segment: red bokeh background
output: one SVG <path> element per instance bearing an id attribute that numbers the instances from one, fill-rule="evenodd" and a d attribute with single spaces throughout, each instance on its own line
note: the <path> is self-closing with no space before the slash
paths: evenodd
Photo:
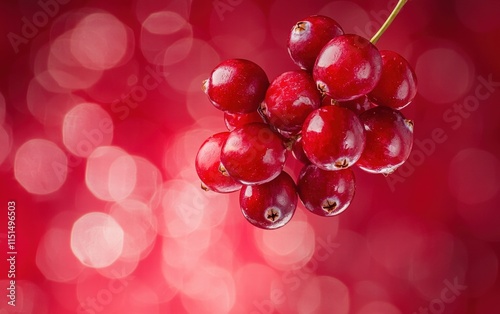
<path id="1" fill-rule="evenodd" d="M 500 114 L 500 66 L 497 40 L 500 36 L 500 2 L 493 0 L 455 1 L 410 0 L 376 46 L 400 52 L 414 67 L 419 80 L 419 92 L 413 103 L 402 112 L 415 123 L 415 145 L 407 163 L 390 176 L 366 174 L 355 168 L 357 187 L 355 200 L 341 216 L 326 219 L 312 215 L 300 205 L 290 224 L 276 231 L 265 231 L 252 227 L 239 212 L 237 194 L 221 195 L 201 191 L 194 167 L 194 157 L 201 143 L 211 134 L 225 130 L 221 112 L 212 107 L 200 87 L 214 66 L 226 58 L 247 58 L 261 65 L 271 79 L 295 67 L 286 52 L 286 39 L 293 24 L 309 14 L 325 14 L 337 20 L 346 32 L 371 37 L 394 6 L 396 1 L 337 1 L 255 0 L 171 1 L 137 0 L 115 1 L 45 0 L 2 1 L 0 5 L 0 252 L 0 313 L 351 313 L 355 314 L 442 313 L 494 314 L 500 307 L 498 269 L 500 249 L 500 146 L 498 141 Z M 8 202 L 15 202 L 15 307 L 8 304 L 9 283 Z M 296 177 L 301 165 L 290 161 L 286 169 Z"/>

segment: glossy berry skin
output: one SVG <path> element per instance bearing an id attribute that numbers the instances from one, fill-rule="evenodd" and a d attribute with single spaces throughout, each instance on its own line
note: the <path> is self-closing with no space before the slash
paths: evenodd
<path id="1" fill-rule="evenodd" d="M 305 154 L 312 163 L 324 170 L 337 170 L 346 168 L 352 166 L 360 157 L 365 145 L 365 135 L 363 127 L 357 115 L 349 109 L 334 105 L 321 107 L 310 114 L 304 123 L 302 131 L 302 143 Z"/>
<path id="2" fill-rule="evenodd" d="M 221 193 L 227 193 L 236 191 L 240 189 L 242 185 L 226 174 L 221 167 L 220 159 L 221 149 L 223 144 L 229 135 L 229 132 L 221 132 L 214 135 L 205 140 L 205 141 L 201 146 L 196 156 L 195 163 L 195 167 L 198 175 L 202 182 L 202 188 L 206 190 L 210 190 Z"/>
<path id="3" fill-rule="evenodd" d="M 337 171 L 326 171 L 321 169 L 314 165 L 310 164 L 303 167 L 299 175 L 297 186 L 297 190 L 301 201 L 308 210 L 315 214 L 328 217 L 337 215 L 341 213 L 350 205 L 355 193 L 355 179 L 354 174 L 351 168 Z"/>
<path id="4" fill-rule="evenodd" d="M 381 77 L 382 69 L 382 59 L 380 53 L 377 48 L 366 39 L 361 36 L 350 34 L 335 37 L 326 44 L 318 55 L 313 70 L 313 76 L 319 89 L 325 94 L 338 101 L 346 101 L 351 100 L 366 94 L 373 90 Z"/>
<path id="5" fill-rule="evenodd" d="M 377 105 L 372 102 L 371 102 L 367 96 L 363 94 L 363 96 L 357 98 L 349 101 L 345 101 L 339 102 L 337 104 L 342 107 L 344 107 L 350 109 L 355 112 L 358 116 L 367 110 L 368 110 L 376 106 Z"/>
<path id="6" fill-rule="evenodd" d="M 227 112 L 224 112 L 224 121 L 227 128 L 230 131 L 234 130 L 234 129 L 250 123 L 258 122 L 263 123 L 265 122 L 263 118 L 259 113 L 258 111 L 254 111 L 254 112 L 238 114 L 238 113 L 235 114 Z"/>
<path id="7" fill-rule="evenodd" d="M 263 184 L 250 186 L 245 186 L 241 189 L 239 198 L 241 211 L 246 219 L 253 225 L 257 227 L 270 230 L 280 228 L 290 221 L 296 209 L 298 198 L 294 181 L 284 170 L 280 175 L 271 181 Z"/>
<path id="8" fill-rule="evenodd" d="M 417 81 L 416 76 L 411 66 L 407 60 L 397 53 L 389 50 L 381 50 L 382 64 L 382 74 L 379 81 L 373 90 L 369 93 L 369 97 L 377 104 L 391 107 L 399 110 L 407 106 L 414 98 L 417 92 Z"/>
<path id="9" fill-rule="evenodd" d="M 293 142 L 292 147 L 292 154 L 295 159 L 303 163 L 304 164 L 309 164 L 310 162 L 305 153 L 303 149 L 303 144 L 302 137 L 300 136 Z"/>
<path id="10" fill-rule="evenodd" d="M 266 117 L 268 122 L 278 129 L 293 134 L 300 132 L 304 121 L 310 112 L 320 107 L 321 103 L 321 96 L 311 75 L 305 71 L 300 70 L 285 72 L 278 76 L 270 85 L 266 93 L 265 99 L 261 106 L 261 111 Z"/>
<path id="11" fill-rule="evenodd" d="M 260 104 L 263 100 L 267 89 L 269 85 L 269 81 L 266 74 L 262 68 L 254 62 L 244 59 L 228 59 L 217 65 L 204 85 L 205 90 L 212 104 L 218 109 L 232 113 L 248 113 L 257 110 Z"/>
<path id="12" fill-rule="evenodd" d="M 271 181 L 280 174 L 286 161 L 287 151 L 281 137 L 272 130 L 267 124 L 261 123 L 250 123 L 231 131 L 221 150 L 221 163 L 231 177 L 240 182 L 247 185 L 260 184 Z"/>
<path id="13" fill-rule="evenodd" d="M 404 116 L 397 110 L 384 106 L 378 106 L 363 113 L 360 117 L 364 127 L 366 135 L 366 147 L 357 163 L 360 168 L 371 173 L 376 173 L 389 174 L 406 161 L 411 151 L 413 143 L 413 122 L 404 118 Z"/>
<path id="14" fill-rule="evenodd" d="M 299 67 L 310 72 L 312 70 L 315 61 L 319 53 L 325 44 L 331 39 L 344 33 L 340 25 L 334 20 L 328 17 L 320 15 L 312 15 L 296 23 L 290 32 L 288 44 L 288 51 L 291 58 Z"/>
<path id="15" fill-rule="evenodd" d="M 365 111 L 372 108 L 376 106 L 375 104 L 370 101 L 366 95 L 357 98 L 349 101 L 341 101 L 341 102 L 333 100 L 331 97 L 327 96 L 324 97 L 322 101 L 322 106 L 331 105 L 336 105 L 350 109 L 358 115 L 359 115 Z"/>

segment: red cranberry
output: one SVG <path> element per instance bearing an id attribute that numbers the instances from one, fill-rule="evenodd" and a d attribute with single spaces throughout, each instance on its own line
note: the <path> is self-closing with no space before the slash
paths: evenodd
<path id="1" fill-rule="evenodd" d="M 336 105 L 350 109 L 356 113 L 358 115 L 367 110 L 372 108 L 376 106 L 374 103 L 372 103 L 366 95 L 357 98 L 349 101 L 336 101 L 331 98 L 332 97 L 326 96 L 324 97 L 322 101 L 322 106 L 329 105 Z"/>
<path id="2" fill-rule="evenodd" d="M 305 154 L 312 163 L 325 170 L 336 170 L 346 168 L 352 166 L 360 157 L 365 145 L 365 136 L 362 124 L 356 114 L 352 110 L 335 105 L 321 107 L 312 112 L 305 121 L 302 131 L 302 143 Z"/>
<path id="3" fill-rule="evenodd" d="M 253 111 L 255 112 L 245 113 L 234 113 L 224 112 L 224 121 L 226 126 L 229 131 L 231 131 L 246 124 L 257 122 L 261 123 L 265 122 L 262 116 L 260 115 L 258 111 Z"/>
<path id="4" fill-rule="evenodd" d="M 241 184 L 230 177 L 221 165 L 220 160 L 221 149 L 229 134 L 229 132 L 221 132 L 209 137 L 201 146 L 197 154 L 195 161 L 195 167 L 198 175 L 202 182 L 202 188 L 206 190 L 210 190 L 221 193 L 226 193 L 233 192 L 241 188 Z"/>
<path id="5" fill-rule="evenodd" d="M 297 186 L 297 190 L 302 203 L 311 212 L 321 216 L 332 216 L 337 215 L 344 211 L 350 205 L 355 193 L 355 178 L 352 169 L 345 169 L 337 171 L 325 171 L 314 165 L 310 164 L 303 167 L 299 175 Z"/>
<path id="6" fill-rule="evenodd" d="M 217 65 L 210 75 L 208 81 L 204 84 L 207 95 L 214 106 L 218 109 L 232 113 L 247 113 L 256 111 L 265 96 L 266 91 L 269 85 L 269 81 L 266 74 L 262 68 L 254 62 L 243 59 L 229 59 Z"/>
<path id="7" fill-rule="evenodd" d="M 305 164 L 309 164 L 310 162 L 305 153 L 303 149 L 303 144 L 302 137 L 300 136 L 293 142 L 292 147 L 292 154 L 294 157 L 296 159 L 301 162 Z"/>
<path id="8" fill-rule="evenodd" d="M 340 25 L 335 21 L 329 17 L 318 15 L 312 15 L 296 23 L 292 29 L 289 37 L 288 46 L 288 52 L 294 63 L 303 69 L 308 71 L 312 70 L 315 61 L 320 51 L 329 40 L 344 33 Z"/>
<path id="9" fill-rule="evenodd" d="M 264 101 L 261 106 L 261 111 L 266 117 L 268 122 L 278 129 L 293 134 L 300 132 L 304 121 L 310 112 L 321 106 L 321 96 L 310 74 L 302 70 L 296 70 L 283 73 L 276 78 L 271 84 L 268 89 Z"/>
<path id="10" fill-rule="evenodd" d="M 379 105 L 384 105 L 396 109 L 401 109 L 407 106 L 413 99 L 417 92 L 417 82 L 415 73 L 407 60 L 397 53 L 389 50 L 380 51 L 382 58 L 382 74 L 378 83 L 368 96 Z"/>
<path id="11" fill-rule="evenodd" d="M 249 186 L 245 186 L 241 189 L 239 198 L 241 210 L 245 218 L 254 226 L 265 229 L 276 229 L 281 227 L 290 221 L 296 209 L 298 198 L 294 181 L 284 170 L 280 175 L 271 181 L 263 184 Z"/>
<path id="12" fill-rule="evenodd" d="M 325 94 L 338 101 L 348 101 L 369 93 L 373 89 L 380 79 L 382 70 L 382 59 L 377 48 L 366 39 L 357 35 L 349 34 L 335 37 L 326 44 L 319 54 L 313 69 L 313 76 L 319 89 Z"/>
<path id="13" fill-rule="evenodd" d="M 378 106 L 367 111 L 360 115 L 360 120 L 362 121 L 366 135 L 366 146 L 357 164 L 362 169 L 368 172 L 377 173 L 389 174 L 406 161 L 410 154 L 413 143 L 413 122 L 404 118 L 404 116 L 397 110 L 384 106 Z"/>
<path id="14" fill-rule="evenodd" d="M 221 157 L 221 163 L 230 176 L 242 183 L 248 185 L 268 182 L 277 177 L 281 172 L 286 160 L 287 150 L 280 136 L 273 131 L 269 126 L 263 123 L 250 123 L 231 131 L 222 148 Z"/>

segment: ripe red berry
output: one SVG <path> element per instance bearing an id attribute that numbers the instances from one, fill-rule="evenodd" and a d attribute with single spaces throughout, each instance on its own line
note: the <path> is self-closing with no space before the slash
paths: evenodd
<path id="1" fill-rule="evenodd" d="M 245 113 L 234 113 L 224 112 L 224 121 L 226 126 L 229 131 L 231 131 L 246 124 L 257 122 L 264 123 L 264 118 L 260 115 L 258 111 L 253 111 L 255 112 Z"/>
<path id="2" fill-rule="evenodd" d="M 350 205 L 355 193 L 355 179 L 354 174 L 351 168 L 337 171 L 325 171 L 314 165 L 310 164 L 303 167 L 299 175 L 297 186 L 297 190 L 302 203 L 311 212 L 321 216 L 332 216 L 337 215 L 344 211 Z"/>
<path id="3" fill-rule="evenodd" d="M 257 110 L 260 104 L 263 100 L 267 89 L 269 85 L 269 81 L 266 74 L 262 68 L 254 62 L 243 59 L 229 59 L 217 65 L 210 75 L 208 79 L 204 84 L 205 90 L 212 104 L 218 109 L 232 113 L 248 113 Z"/>
<path id="4" fill-rule="evenodd" d="M 226 193 L 233 192 L 241 188 L 241 183 L 237 182 L 226 173 L 221 165 L 220 161 L 221 147 L 226 140 L 230 132 L 221 132 L 209 137 L 201 146 L 196 156 L 195 163 L 195 167 L 198 175 L 202 182 L 202 187 L 206 190 L 210 190 L 221 193 Z"/>
<path id="5" fill-rule="evenodd" d="M 288 51 L 291 58 L 298 66 L 305 70 L 311 71 L 315 61 L 320 51 L 329 40 L 344 33 L 340 25 L 335 21 L 329 17 L 318 15 L 312 15 L 296 23 L 290 33 L 288 44 Z"/>
<path id="6" fill-rule="evenodd" d="M 357 35 L 349 34 L 335 37 L 326 44 L 317 57 L 313 70 L 313 76 L 319 89 L 325 94 L 338 101 L 346 101 L 351 100 L 366 94 L 373 90 L 381 77 L 382 67 L 382 58 L 377 48 L 366 39 Z"/>
<path id="7" fill-rule="evenodd" d="M 270 85 L 266 93 L 265 99 L 261 106 L 261 111 L 266 117 L 268 122 L 278 129 L 293 134 L 300 132 L 304 121 L 310 112 L 320 107 L 321 103 L 321 96 L 311 75 L 303 70 L 285 72 L 278 76 Z"/>
<path id="8" fill-rule="evenodd" d="M 355 112 L 358 116 L 365 111 L 372 108 L 376 106 L 374 103 L 372 103 L 366 95 L 357 98 L 349 101 L 345 101 L 337 102 L 338 106 L 344 107 L 350 109 Z"/>
<path id="9" fill-rule="evenodd" d="M 273 131 L 267 124 L 261 123 L 251 123 L 231 131 L 222 148 L 221 155 L 221 163 L 230 176 L 242 183 L 248 185 L 268 182 L 277 177 L 281 172 L 286 160 L 287 150 L 280 136 Z"/>
<path id="10" fill-rule="evenodd" d="M 335 105 L 331 105 L 318 108 L 310 114 L 304 123 L 302 131 L 302 143 L 305 154 L 312 163 L 325 170 L 334 170 L 343 169 L 352 166 L 359 158 L 365 146 L 365 136 L 363 127 L 359 119 L 355 113 L 349 109 Z"/>
<path id="11" fill-rule="evenodd" d="M 382 59 L 382 74 L 378 83 L 368 96 L 379 105 L 384 105 L 398 110 L 407 106 L 413 99 L 417 92 L 417 83 L 416 76 L 411 66 L 406 59 L 397 53 L 389 50 L 380 51 Z"/>
<path id="12" fill-rule="evenodd" d="M 292 154 L 294 157 L 296 159 L 301 162 L 305 164 L 309 164 L 310 162 L 305 153 L 303 149 L 303 144 L 302 137 L 300 136 L 296 138 L 292 145 Z"/>
<path id="13" fill-rule="evenodd" d="M 360 119 L 363 124 L 366 135 L 366 146 L 357 164 L 362 169 L 371 173 L 378 173 L 389 174 L 406 161 L 411 151 L 413 143 L 413 122 L 404 118 L 404 116 L 397 110 L 384 106 L 378 106 L 367 111 L 360 115 Z"/>
<path id="14" fill-rule="evenodd" d="M 281 227 L 290 221 L 296 209 L 298 198 L 294 181 L 284 170 L 280 175 L 271 181 L 263 184 L 249 186 L 245 186 L 241 189 L 239 201 L 242 212 L 245 218 L 252 224 L 257 227 L 265 229 L 276 229 Z"/>

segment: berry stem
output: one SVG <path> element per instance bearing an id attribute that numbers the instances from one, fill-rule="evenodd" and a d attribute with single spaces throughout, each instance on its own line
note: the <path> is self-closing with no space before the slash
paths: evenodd
<path id="1" fill-rule="evenodd" d="M 372 44 L 376 44 L 377 42 L 385 31 L 386 31 L 393 21 L 408 0 L 399 0 L 397 4 L 385 22 L 371 39 L 370 41 Z"/>

